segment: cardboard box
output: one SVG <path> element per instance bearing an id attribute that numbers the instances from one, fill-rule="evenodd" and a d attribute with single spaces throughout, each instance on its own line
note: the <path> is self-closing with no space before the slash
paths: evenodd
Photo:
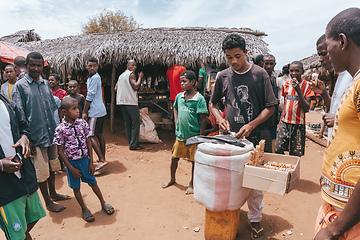
<path id="1" fill-rule="evenodd" d="M 264 153 L 264 163 L 269 162 L 290 163 L 295 165 L 295 170 L 291 172 L 287 172 L 278 170 L 274 170 L 255 166 L 245 165 L 243 179 L 243 187 L 254 189 L 277 194 L 282 195 L 289 192 L 294 189 L 300 180 L 300 157 L 269 153 Z"/>

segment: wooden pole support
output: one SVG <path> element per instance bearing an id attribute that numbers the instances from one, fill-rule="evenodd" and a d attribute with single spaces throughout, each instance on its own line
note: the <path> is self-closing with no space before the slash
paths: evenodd
<path id="1" fill-rule="evenodd" d="M 111 133 L 115 133 L 114 124 L 115 106 L 115 101 L 116 91 L 115 93 L 114 89 L 116 82 L 115 76 L 116 72 L 116 67 L 114 64 L 112 67 L 111 84 L 111 98 L 110 115 L 110 127 Z"/>

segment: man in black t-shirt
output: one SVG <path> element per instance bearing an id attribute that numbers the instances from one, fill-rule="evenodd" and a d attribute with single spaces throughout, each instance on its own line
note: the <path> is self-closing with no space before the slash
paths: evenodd
<path id="1" fill-rule="evenodd" d="M 230 67 L 220 72 L 216 80 L 213 93 L 208 107 L 215 117 L 221 130 L 228 132 L 233 131 L 237 138 L 246 137 L 255 145 L 259 143 L 261 136 L 262 129 L 260 125 L 274 113 L 275 106 L 278 102 L 273 92 L 267 72 L 262 68 L 256 65 L 249 64 L 245 59 L 247 52 L 245 45 L 245 40 L 240 36 L 236 34 L 230 34 L 223 40 L 222 48 L 225 54 Z M 252 239 L 261 239 L 264 235 L 264 231 L 260 224 L 262 217 L 263 202 L 262 204 L 263 194 L 260 190 L 252 190 L 247 202 L 249 208 L 248 217 L 252 230 L 251 234 Z M 225 119 L 221 117 L 217 104 L 221 101 L 221 97 L 225 97 Z"/>

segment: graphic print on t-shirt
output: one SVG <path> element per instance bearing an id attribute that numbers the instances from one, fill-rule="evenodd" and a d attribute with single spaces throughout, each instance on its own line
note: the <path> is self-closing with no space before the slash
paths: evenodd
<path id="1" fill-rule="evenodd" d="M 186 112 L 193 113 L 196 111 L 192 108 L 184 105 L 182 107 L 181 105 L 181 110 Z"/>
<path id="2" fill-rule="evenodd" d="M 237 94 L 244 109 L 246 109 L 247 113 L 247 122 L 250 122 L 252 118 L 254 110 L 252 104 L 248 101 L 249 95 L 248 86 L 245 85 L 241 85 L 236 88 L 236 90 Z M 237 110 L 237 114 L 234 116 L 234 120 L 235 122 L 243 124 L 246 123 L 244 119 L 244 117 L 241 113 L 240 107 L 239 107 L 237 102 L 235 98 L 234 100 L 234 105 Z"/>

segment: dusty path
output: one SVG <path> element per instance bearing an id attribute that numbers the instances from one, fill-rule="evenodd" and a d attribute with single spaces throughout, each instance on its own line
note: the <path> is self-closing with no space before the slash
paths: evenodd
<path id="1" fill-rule="evenodd" d="M 175 137 L 168 131 L 160 130 L 159 134 L 164 143 L 158 144 L 144 144 L 145 149 L 140 151 L 129 151 L 126 142 L 122 122 L 117 123 L 116 135 L 110 134 L 106 125 L 106 137 L 108 145 L 107 151 L 108 167 L 96 175 L 99 185 L 107 201 L 115 207 L 116 211 L 112 216 L 108 216 L 102 211 L 96 198 L 87 185 L 82 185 L 82 192 L 89 209 L 93 212 L 96 219 L 94 223 L 85 223 L 81 217 L 81 212 L 74 197 L 70 201 L 60 202 L 68 208 L 63 213 L 50 213 L 36 225 L 32 232 L 33 238 L 37 240 L 46 239 L 58 240 L 69 239 L 103 240 L 128 239 L 169 239 L 173 240 L 196 239 L 204 239 L 204 218 L 205 210 L 203 206 L 195 202 L 192 195 L 188 196 L 184 194 L 190 179 L 190 162 L 180 161 L 177 177 L 177 184 L 166 189 L 161 189 L 161 183 L 169 177 L 170 150 Z M 265 193 L 263 217 L 262 224 L 266 232 L 266 239 L 311 239 L 317 210 L 322 202 L 319 190 L 319 179 L 324 148 L 307 139 L 306 144 L 306 154 L 301 160 L 301 181 L 297 189 L 284 196 Z M 244 205 L 241 212 L 241 219 L 237 239 L 249 239 L 250 231 L 246 219 L 247 206 Z M 59 192 L 74 196 L 67 184 L 66 174 L 57 175 L 57 188 Z M 319 115 L 308 116 L 308 122 L 318 123 Z M 201 228 L 198 233 L 193 230 L 197 227 Z M 1 231 L 0 239 L 6 239 Z M 293 235 L 285 233 L 291 230 Z"/>

